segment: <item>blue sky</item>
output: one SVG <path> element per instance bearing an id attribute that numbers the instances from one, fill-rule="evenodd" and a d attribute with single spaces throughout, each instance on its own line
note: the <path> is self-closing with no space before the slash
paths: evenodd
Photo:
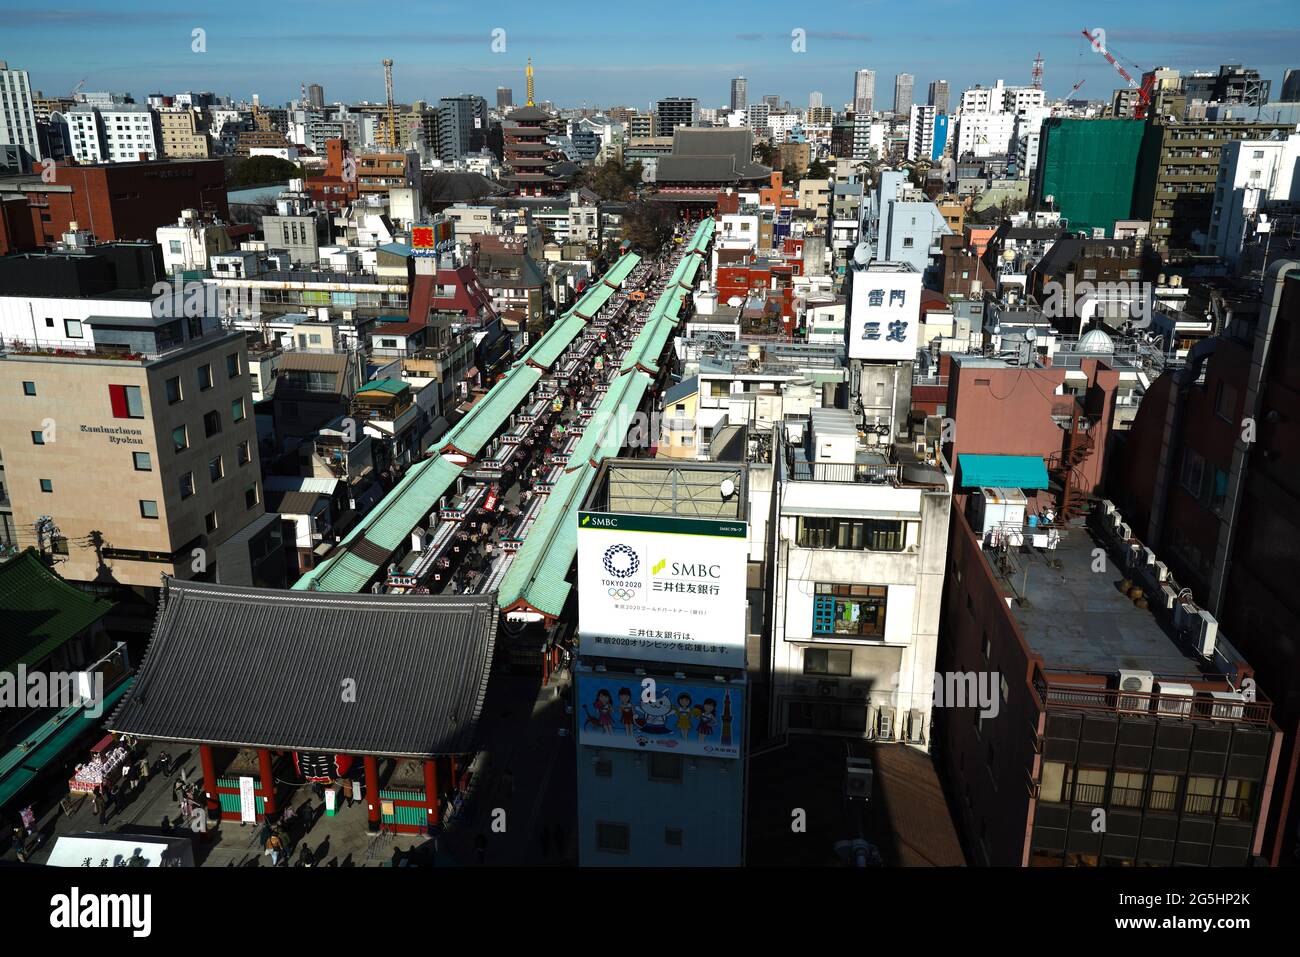
<path id="1" fill-rule="evenodd" d="M 711 0 L 642 2 L 551 0 L 456 3 L 395 0 L 198 0 L 186 4 L 148 0 L 0 2 L 0 58 L 29 71 L 33 88 L 64 95 L 85 77 L 85 90 L 126 90 L 140 99 L 152 91 L 208 90 L 241 98 L 260 93 L 263 103 L 277 105 L 297 96 L 300 83 L 320 82 L 328 100 L 383 100 L 382 57 L 394 58 L 396 98 L 406 101 L 474 91 L 493 101 L 496 85 L 511 86 L 522 100 L 524 60 L 532 55 L 537 73 L 537 97 L 565 105 L 645 105 L 663 95 L 694 95 L 707 107 L 726 103 L 729 77 L 746 75 L 751 102 L 772 92 L 803 106 L 810 91 L 822 91 L 826 105 L 840 107 L 851 98 L 852 71 L 863 66 L 877 71 L 877 104 L 891 106 L 895 73 L 912 72 L 921 102 L 931 79 L 948 79 L 955 91 L 977 83 L 1028 84 L 1033 58 L 1042 52 L 1048 95 L 1062 95 L 1084 79 L 1078 95 L 1104 99 L 1123 82 L 1079 34 L 1082 28 L 1105 28 L 1110 50 L 1129 65 L 1214 69 L 1223 62 L 1253 65 L 1279 89 L 1285 67 L 1300 67 L 1300 4 L 1293 0 L 1183 0 L 1177 3 L 1098 0 L 1066 5 L 1050 0 L 983 4 L 967 0 L 821 0 L 817 3 Z M 193 29 L 206 30 L 207 53 L 191 51 Z M 806 53 L 792 52 L 791 32 L 806 30 Z M 492 33 L 504 29 L 505 53 L 492 52 Z"/>

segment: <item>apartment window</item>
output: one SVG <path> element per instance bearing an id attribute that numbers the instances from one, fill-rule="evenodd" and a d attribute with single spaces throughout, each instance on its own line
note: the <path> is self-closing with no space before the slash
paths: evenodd
<path id="1" fill-rule="evenodd" d="M 226 368 L 228 377 L 231 378 L 237 377 L 240 373 L 240 361 L 238 353 L 233 353 L 226 356 Z"/>
<path id="2" fill-rule="evenodd" d="M 1190 448 L 1186 448 L 1183 455 L 1180 481 L 1185 490 L 1198 500 L 1201 499 L 1204 481 L 1205 461 L 1200 455 Z"/>
<path id="3" fill-rule="evenodd" d="M 44 445 L 45 443 L 44 433 L 39 430 L 32 430 L 30 434 L 34 445 Z"/>
<path id="4" fill-rule="evenodd" d="M 1222 380 L 1217 383 L 1215 395 L 1215 411 L 1217 416 L 1225 421 L 1233 422 L 1237 405 L 1237 397 L 1236 388 Z"/>
<path id="5" fill-rule="evenodd" d="M 217 513 L 214 511 L 205 515 L 205 526 L 207 533 L 214 533 L 218 527 Z"/>
<path id="6" fill-rule="evenodd" d="M 730 392 L 730 384 L 726 381 L 715 381 L 709 382 L 710 390 L 709 395 L 714 398 L 726 397 Z"/>
<path id="7" fill-rule="evenodd" d="M 246 464 L 251 460 L 250 453 L 250 446 L 248 441 L 243 441 L 238 444 L 237 449 L 237 465 L 242 466 Z"/>
<path id="8" fill-rule="evenodd" d="M 1137 808 L 1141 808 L 1145 789 L 1145 773 L 1121 771 L 1116 770 L 1114 774 L 1111 796 L 1111 802 L 1113 806 Z"/>
<path id="9" fill-rule="evenodd" d="M 187 472 L 179 477 L 179 484 L 180 496 L 182 500 L 186 499 L 195 493 L 193 472 Z"/>
<path id="10" fill-rule="evenodd" d="M 1103 803 L 1105 796 L 1107 773 L 1105 769 L 1087 768 L 1071 768 L 1067 766 L 1066 782 L 1067 792 L 1075 803 L 1099 806 Z"/>
<path id="11" fill-rule="evenodd" d="M 172 438 L 174 451 L 178 453 L 188 448 L 188 437 L 186 425 L 182 425 L 172 429 Z"/>
<path id="12" fill-rule="evenodd" d="M 600 850 L 625 853 L 630 850 L 630 827 L 626 824 L 597 821 L 596 825 L 597 833 L 597 845 Z"/>
<path id="13" fill-rule="evenodd" d="M 808 675 L 847 677 L 852 675 L 852 649 L 819 649 L 809 648 L 803 650 L 803 674 Z"/>
<path id="14" fill-rule="evenodd" d="M 139 508 L 141 517 L 148 519 L 157 519 L 159 516 L 157 502 L 154 500 L 139 500 Z"/>
<path id="15" fill-rule="evenodd" d="M 887 587 L 872 585 L 836 585 L 819 583 L 815 585 L 813 624 L 813 635 L 837 635 L 877 639 L 884 639 L 887 596 Z"/>
<path id="16" fill-rule="evenodd" d="M 680 783 L 682 779 L 683 769 L 682 757 L 678 755 L 652 752 L 649 756 L 648 774 L 651 781 L 671 783 Z"/>
<path id="17" fill-rule="evenodd" d="M 212 373 L 210 364 L 203 364 L 197 368 L 197 380 L 200 391 L 205 391 L 211 388 L 213 384 Z"/>
<path id="18" fill-rule="evenodd" d="M 683 845 L 683 839 L 684 833 L 682 829 L 678 828 L 669 827 L 665 829 L 665 846 L 680 847 Z"/>
<path id="19" fill-rule="evenodd" d="M 905 530 L 903 521 L 836 518 L 798 517 L 796 542 L 799 547 L 810 548 L 829 548 L 851 550 L 902 551 L 905 541 Z"/>
<path id="20" fill-rule="evenodd" d="M 1200 776 L 1188 776 L 1186 792 L 1184 802 L 1184 813 L 1194 815 L 1214 815 L 1220 795 L 1222 783 L 1220 779 Z"/>
<path id="21" fill-rule="evenodd" d="M 1148 799 L 1148 810 L 1157 811 L 1172 812 L 1176 810 L 1178 793 L 1180 780 L 1178 775 L 1153 774 Z"/>
<path id="22" fill-rule="evenodd" d="M 25 381 L 22 383 L 24 396 L 33 396 L 37 395 L 35 383 L 31 381 Z"/>
<path id="23" fill-rule="evenodd" d="M 221 432 L 221 422 L 219 414 L 215 409 L 206 413 L 203 418 L 206 437 L 213 437 Z"/>
<path id="24" fill-rule="evenodd" d="M 1065 779 L 1067 766 L 1060 762 L 1046 761 L 1043 765 L 1039 794 L 1040 801 L 1051 803 L 1063 803 Z"/>
<path id="25" fill-rule="evenodd" d="M 42 493 L 52 493 L 53 489 L 52 480 L 48 479 L 40 479 L 40 489 Z"/>
<path id="26" fill-rule="evenodd" d="M 241 397 L 232 401 L 231 408 L 231 412 L 232 422 L 238 423 L 244 419 L 245 415 L 244 399 Z"/>
<path id="27" fill-rule="evenodd" d="M 173 405 L 181 401 L 182 399 L 181 385 L 179 377 L 172 377 L 165 380 L 165 392 L 168 404 Z"/>
<path id="28" fill-rule="evenodd" d="M 914 239 L 911 237 L 903 237 L 903 248 L 912 248 L 914 244 Z"/>
<path id="29" fill-rule="evenodd" d="M 133 452 L 133 463 L 135 471 L 152 471 L 151 457 L 149 453 L 145 452 Z"/>
<path id="30" fill-rule="evenodd" d="M 258 505 L 259 499 L 258 490 L 256 484 L 248 487 L 245 494 L 246 508 L 251 509 Z"/>
<path id="31" fill-rule="evenodd" d="M 224 467 L 221 455 L 218 456 L 209 461 L 209 473 L 211 482 L 215 483 L 224 477 Z"/>
<path id="32" fill-rule="evenodd" d="M 1220 810 L 1220 817 L 1244 821 L 1249 821 L 1254 818 L 1254 804 L 1255 782 L 1241 779 L 1228 779 L 1225 784 L 1223 798 Z"/>
<path id="33" fill-rule="evenodd" d="M 119 385 L 110 385 L 109 390 L 113 418 L 125 418 L 140 419 L 144 417 L 142 394 L 141 388 L 137 386 Z"/>

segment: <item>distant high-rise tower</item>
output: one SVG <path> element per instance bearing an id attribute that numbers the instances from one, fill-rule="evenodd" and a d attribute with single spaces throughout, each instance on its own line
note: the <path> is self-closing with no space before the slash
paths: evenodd
<path id="1" fill-rule="evenodd" d="M 310 84 L 307 88 L 307 103 L 313 109 L 324 109 L 324 98 L 323 87 L 319 84 Z"/>
<path id="2" fill-rule="evenodd" d="M 910 114 L 913 98 L 914 76 L 908 73 L 901 73 L 896 76 L 894 99 L 894 114 Z"/>
<path id="3" fill-rule="evenodd" d="M 526 75 L 526 92 L 527 96 L 526 103 L 527 106 L 534 106 L 534 73 L 530 57 L 527 62 Z"/>
<path id="4" fill-rule="evenodd" d="M 948 80 L 936 80 L 929 83 L 928 104 L 935 107 L 936 114 L 949 114 L 950 90 Z"/>
<path id="5" fill-rule="evenodd" d="M 1043 85 L 1043 65 L 1044 61 L 1041 53 L 1038 53 L 1034 61 L 1031 76 L 1031 85 L 1033 89 L 1042 89 Z"/>
<path id="6" fill-rule="evenodd" d="M 874 99 L 875 72 L 868 69 L 861 69 L 855 72 L 853 103 L 854 112 L 858 114 L 868 114 L 873 111 Z"/>
<path id="7" fill-rule="evenodd" d="M 496 92 L 496 104 L 498 109 L 503 109 L 513 104 L 513 93 L 512 88 L 508 87 L 498 86 Z"/>
<path id="8" fill-rule="evenodd" d="M 27 171 L 42 158 L 28 74 L 27 70 L 9 69 L 6 61 L 0 61 L 0 104 L 4 104 L 4 110 L 0 114 L 0 143 L 16 147 L 19 172 Z"/>
<path id="9" fill-rule="evenodd" d="M 668 97 L 658 101 L 655 108 L 656 120 L 655 136 L 664 137 L 673 136 L 673 130 L 679 126 L 697 126 L 699 122 L 699 112 L 698 99 L 691 97 Z"/>
<path id="10" fill-rule="evenodd" d="M 812 91 L 809 96 L 809 109 L 815 109 L 823 107 L 823 93 L 816 91 Z"/>
<path id="11" fill-rule="evenodd" d="M 731 79 L 730 102 L 730 109 L 733 111 L 747 109 L 747 79 L 742 76 Z"/>

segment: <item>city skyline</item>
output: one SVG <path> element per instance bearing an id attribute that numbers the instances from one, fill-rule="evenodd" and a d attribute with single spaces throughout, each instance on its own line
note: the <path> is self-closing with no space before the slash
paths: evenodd
<path id="1" fill-rule="evenodd" d="M 618 10 L 590 33 L 558 28 L 553 14 L 510 1 L 486 15 L 437 4 L 421 12 L 433 18 L 454 17 L 455 30 L 441 31 L 418 23 L 409 31 L 394 31 L 384 23 L 331 28 L 319 4 L 289 2 L 282 22 L 264 23 L 259 7 L 241 0 L 217 8 L 182 11 L 151 0 L 127 0 L 110 11 L 75 8 L 4 10 L 8 44 L 0 52 L 13 68 L 28 70 L 34 90 L 61 96 L 85 79 L 84 90 L 127 90 L 140 102 L 148 93 L 199 90 L 276 105 L 297 98 L 300 84 L 323 82 L 331 102 L 383 101 L 382 57 L 393 57 L 395 93 L 401 103 L 469 92 L 491 97 L 498 85 L 521 87 L 525 60 L 531 56 L 537 73 L 537 97 L 567 107 L 649 106 L 654 100 L 674 96 L 696 96 L 704 109 L 727 105 L 731 77 L 746 76 L 752 101 L 773 92 L 793 104 L 806 103 L 809 92 L 823 91 L 826 104 L 838 109 L 851 101 L 853 71 L 870 68 L 881 78 L 909 72 L 921 89 L 936 79 L 947 79 L 954 91 L 1002 79 L 1008 85 L 1029 85 L 1034 56 L 1045 57 L 1044 87 L 1049 97 L 1062 97 L 1082 79 L 1079 96 L 1104 101 L 1123 82 L 1079 34 L 1084 27 L 1105 29 L 1111 51 L 1131 69 L 1162 65 L 1185 71 L 1236 62 L 1257 69 L 1279 89 L 1300 48 L 1300 30 L 1281 25 L 1289 8 L 1281 3 L 1249 0 L 1229 11 L 1203 1 L 1184 5 L 1185 21 L 1200 28 L 1168 33 L 1155 13 L 1101 6 L 1086 12 L 1031 9 L 1041 30 L 1010 31 L 966 20 L 950 28 L 917 28 L 909 11 L 847 0 L 831 3 L 814 22 L 771 5 L 756 5 L 752 17 L 738 21 L 727 11 L 691 9 L 691 30 L 672 29 L 672 20 L 647 25 Z M 1279 28 L 1233 29 L 1242 22 L 1270 22 Z M 68 48 L 80 51 L 74 64 L 65 56 Z"/>

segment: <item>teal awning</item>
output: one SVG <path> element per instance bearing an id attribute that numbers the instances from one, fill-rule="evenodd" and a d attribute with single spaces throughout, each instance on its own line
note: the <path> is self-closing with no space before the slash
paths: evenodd
<path id="1" fill-rule="evenodd" d="M 993 455 L 981 454 L 958 454 L 960 486 L 965 488 L 984 487 L 997 488 L 1044 489 L 1048 488 L 1048 474 L 1043 458 L 1036 456 Z"/>

